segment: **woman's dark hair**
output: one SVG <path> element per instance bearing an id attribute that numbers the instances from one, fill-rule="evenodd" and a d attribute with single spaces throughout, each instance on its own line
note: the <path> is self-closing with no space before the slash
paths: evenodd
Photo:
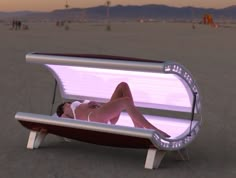
<path id="1" fill-rule="evenodd" d="M 61 118 L 61 116 L 64 112 L 64 105 L 67 103 L 71 104 L 71 102 L 64 102 L 60 104 L 57 108 L 56 112 L 59 118 L 60 116 Z"/>
<path id="2" fill-rule="evenodd" d="M 56 112 L 58 116 L 58 117 L 62 117 L 61 116 L 64 112 L 64 108 L 65 102 L 63 103 L 61 103 L 57 108 Z"/>

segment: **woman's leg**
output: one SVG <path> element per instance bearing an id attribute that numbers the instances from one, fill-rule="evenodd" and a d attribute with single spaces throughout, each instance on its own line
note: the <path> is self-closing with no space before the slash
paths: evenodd
<path id="1" fill-rule="evenodd" d="M 124 97 L 129 97 L 132 101 L 133 103 L 133 97 L 131 93 L 130 89 L 127 83 L 123 82 L 122 82 L 118 84 L 114 92 L 113 93 L 111 98 L 110 101 L 116 100 L 116 99 Z"/>
<path id="2" fill-rule="evenodd" d="M 135 127 L 152 129 L 156 130 L 162 134 L 164 136 L 168 137 L 168 135 L 160 130 L 158 129 L 147 121 L 144 117 L 137 109 L 134 105 L 132 99 L 131 99 L 128 97 L 124 97 L 109 102 L 105 104 L 100 108 L 99 108 L 92 113 L 91 116 L 91 121 L 101 122 L 106 123 L 118 115 L 125 109 L 131 118 L 133 122 Z"/>
<path id="3" fill-rule="evenodd" d="M 119 116 L 122 111 L 126 109 L 126 103 L 132 103 L 130 98 L 126 97 L 122 97 L 124 98 L 119 98 L 115 100 L 109 102 L 103 105 L 99 108 L 93 111 L 94 112 L 90 115 L 90 119 L 91 121 L 100 122 L 107 123 L 107 122 L 112 120 L 118 116 Z M 136 122 L 133 122 L 135 126 L 135 127 L 139 127 L 139 125 L 136 125 Z"/>
<path id="4" fill-rule="evenodd" d="M 129 87 L 127 83 L 123 82 L 119 83 L 121 84 L 118 84 L 114 92 L 113 93 L 111 98 L 110 101 L 111 102 L 118 99 L 118 98 L 129 97 L 133 103 L 133 98 Z M 120 116 L 120 112 L 118 115 L 114 116 L 114 118 L 110 119 L 110 121 L 112 124 L 116 124 Z"/>

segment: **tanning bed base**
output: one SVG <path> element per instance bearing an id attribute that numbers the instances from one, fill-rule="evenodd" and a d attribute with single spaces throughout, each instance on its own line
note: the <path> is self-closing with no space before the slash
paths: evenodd
<path id="1" fill-rule="evenodd" d="M 135 105 L 139 107 L 188 113 L 191 117 L 190 120 L 179 118 L 162 117 L 151 115 L 144 115 L 148 120 L 158 128 L 168 133 L 172 137 L 168 138 L 163 138 L 160 134 L 153 130 L 149 129 L 134 128 L 130 118 L 125 113 L 121 113 L 121 117 L 116 125 L 110 125 L 106 124 L 61 118 L 53 116 L 19 112 L 14 116 L 22 125 L 30 130 L 30 134 L 27 146 L 30 149 L 38 148 L 48 133 L 68 138 L 98 144 L 120 147 L 141 148 L 147 148 L 148 150 L 145 166 L 145 168 L 150 169 L 157 168 L 161 161 L 167 151 L 177 151 L 183 160 L 189 159 L 185 148 L 195 139 L 200 129 L 201 122 L 201 107 L 199 90 L 189 71 L 181 65 L 171 62 L 138 59 L 112 56 L 82 55 L 49 54 L 37 53 L 31 53 L 26 55 L 26 62 L 43 64 L 52 74 L 56 80 L 60 90 L 61 96 L 64 100 L 91 100 L 99 102 L 107 102 L 116 85 L 121 82 L 125 82 L 129 84 L 134 98 Z M 196 114 L 200 117 L 194 118 Z"/>
<path id="2" fill-rule="evenodd" d="M 169 144 L 176 144 L 176 147 L 172 148 L 172 150 L 177 150 L 182 160 L 188 160 L 188 155 L 186 155 L 184 147 L 194 138 L 193 134 L 185 139 L 185 144 L 179 144 L 179 137 L 189 132 L 189 121 L 185 119 L 167 118 L 150 115 L 144 115 L 147 120 L 160 129 L 169 133 L 172 136 L 168 139 L 157 136 L 159 135 L 153 130 L 147 129 L 134 128 L 130 118 L 126 113 L 122 113 L 119 120 L 116 125 L 109 125 L 100 123 L 68 119 L 66 118 L 59 118 L 52 116 L 18 112 L 15 117 L 23 126 L 31 130 L 30 133 L 27 146 L 28 149 L 34 149 L 39 148 L 47 134 L 54 134 L 63 137 L 96 144 L 119 147 L 134 148 L 147 148 L 148 151 L 145 164 L 145 168 L 149 169 L 158 168 L 158 167 L 166 152 Z M 198 122 L 194 121 L 192 125 L 194 131 L 194 135 L 198 132 L 199 128 Z M 89 139 L 85 138 L 89 136 Z M 95 139 L 99 137 L 99 140 Z M 168 132 L 170 130 L 173 132 Z"/>

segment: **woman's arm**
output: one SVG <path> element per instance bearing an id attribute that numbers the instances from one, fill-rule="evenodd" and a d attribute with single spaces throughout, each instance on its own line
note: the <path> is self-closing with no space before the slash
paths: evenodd
<path id="1" fill-rule="evenodd" d="M 88 108 L 94 109 L 97 108 L 101 107 L 101 104 L 97 102 L 93 101 L 88 102 L 90 103 L 86 103 L 88 104 Z"/>

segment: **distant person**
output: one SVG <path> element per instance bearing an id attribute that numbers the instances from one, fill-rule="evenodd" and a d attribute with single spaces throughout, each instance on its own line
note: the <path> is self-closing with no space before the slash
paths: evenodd
<path id="1" fill-rule="evenodd" d="M 16 20 L 15 23 L 15 30 L 18 30 L 19 25 L 18 22 L 20 21 Z"/>
<path id="2" fill-rule="evenodd" d="M 17 24 L 20 31 L 22 23 L 21 21 L 20 21 L 19 20 Z"/>
<path id="3" fill-rule="evenodd" d="M 19 21 L 15 20 L 15 30 L 18 30 L 18 22 Z"/>
<path id="4" fill-rule="evenodd" d="M 12 22 L 12 29 L 14 30 L 16 27 L 16 21 L 14 19 Z"/>
<path id="5" fill-rule="evenodd" d="M 138 110 L 135 106 L 131 92 L 129 87 L 127 83 L 121 82 L 116 88 L 112 96 L 111 97 L 110 101 L 102 105 L 96 102 L 92 101 L 88 103 L 81 103 L 77 101 L 73 102 L 66 102 L 59 105 L 57 109 L 57 115 L 60 117 L 70 118 L 74 119 L 78 119 L 88 121 L 98 122 L 110 124 L 116 124 L 122 111 L 125 109 L 132 120 L 135 127 L 140 128 L 152 129 L 155 130 L 165 137 L 170 137 L 168 134 L 160 130 L 147 121 L 144 117 Z"/>

